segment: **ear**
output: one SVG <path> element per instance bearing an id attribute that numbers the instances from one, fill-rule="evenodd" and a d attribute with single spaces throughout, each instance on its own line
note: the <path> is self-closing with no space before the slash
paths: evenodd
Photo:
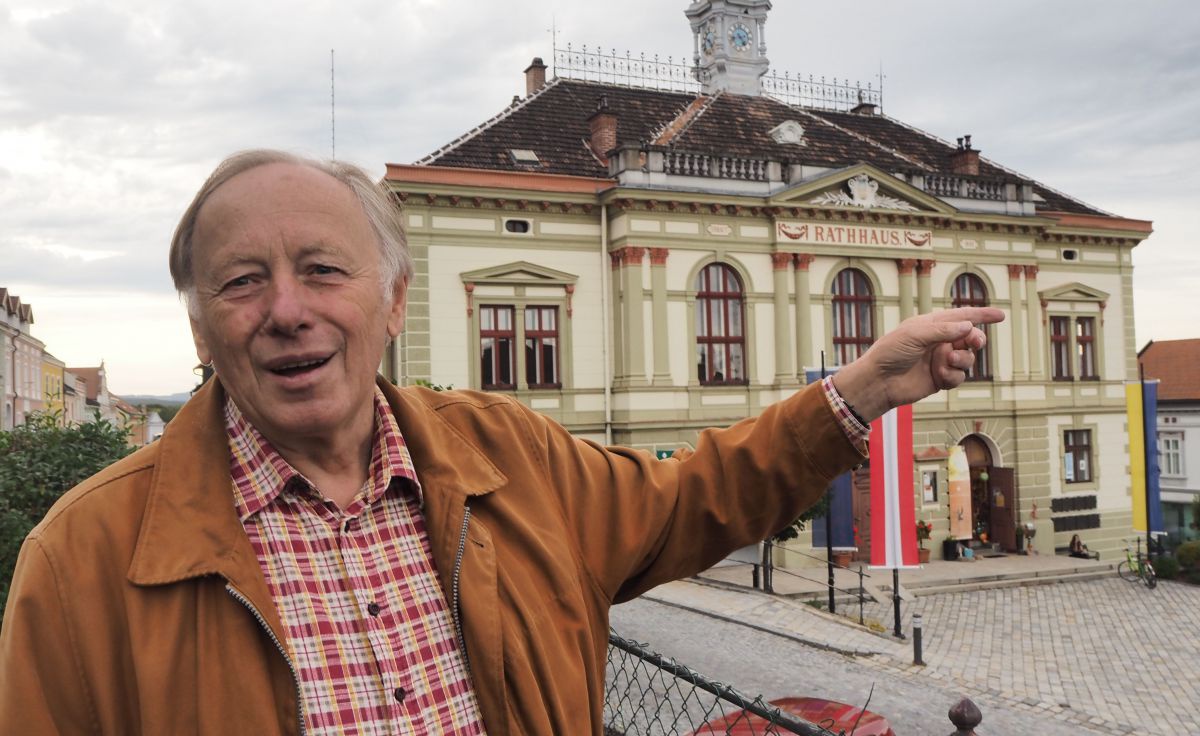
<path id="1" fill-rule="evenodd" d="M 197 356 L 201 363 L 207 365 L 211 363 L 212 359 L 212 354 L 202 333 L 199 323 L 195 317 L 189 317 L 189 321 L 196 350 Z"/>
<path id="2" fill-rule="evenodd" d="M 388 315 L 387 328 L 388 334 L 391 339 L 395 339 L 403 329 L 406 309 L 408 277 L 401 277 L 396 280 L 393 289 L 392 301 Z"/>

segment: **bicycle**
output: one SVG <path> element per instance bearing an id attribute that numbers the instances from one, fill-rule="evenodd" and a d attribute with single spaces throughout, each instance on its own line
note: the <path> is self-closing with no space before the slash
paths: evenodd
<path id="1" fill-rule="evenodd" d="M 1117 571 L 1121 578 L 1132 583 L 1140 580 L 1150 589 L 1154 589 L 1157 585 L 1157 575 L 1149 559 L 1143 556 L 1141 551 L 1140 538 L 1138 538 L 1136 555 L 1127 547 L 1125 548 L 1126 558 L 1118 564 Z M 1127 543 L 1129 540 L 1121 540 Z"/>

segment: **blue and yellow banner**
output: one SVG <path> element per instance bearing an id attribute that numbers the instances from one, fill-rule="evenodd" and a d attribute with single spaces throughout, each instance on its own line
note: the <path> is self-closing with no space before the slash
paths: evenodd
<path id="1" fill-rule="evenodd" d="M 1157 396 L 1158 380 L 1126 383 L 1127 422 L 1128 426 L 1133 524 L 1133 530 L 1145 533 L 1147 529 L 1147 515 L 1149 515 L 1149 533 L 1158 534 L 1164 532 L 1160 496 L 1157 442 Z"/>

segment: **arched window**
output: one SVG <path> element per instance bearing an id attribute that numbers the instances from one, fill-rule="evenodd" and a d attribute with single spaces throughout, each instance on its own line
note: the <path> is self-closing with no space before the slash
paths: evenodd
<path id="1" fill-rule="evenodd" d="M 986 287 L 978 276 L 968 273 L 963 273 L 956 278 L 951 289 L 951 307 L 988 306 L 989 302 Z M 988 346 L 986 345 L 976 352 L 976 358 L 974 366 L 967 373 L 967 380 L 991 380 L 992 376 Z M 988 327 L 983 326 L 986 335 Z"/>
<path id="2" fill-rule="evenodd" d="M 832 291 L 834 359 L 837 365 L 846 365 L 865 353 L 874 340 L 873 317 L 874 298 L 869 280 L 860 270 L 848 268 L 839 272 L 835 278 Z"/>
<path id="3" fill-rule="evenodd" d="M 725 264 L 715 263 L 705 267 L 697 277 L 696 324 L 698 372 L 699 381 L 703 384 L 745 384 L 744 292 L 741 282 L 734 270 Z"/>

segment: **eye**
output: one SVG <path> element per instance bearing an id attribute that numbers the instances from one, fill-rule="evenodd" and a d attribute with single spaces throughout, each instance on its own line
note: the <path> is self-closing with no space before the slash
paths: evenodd
<path id="1" fill-rule="evenodd" d="M 342 272 L 336 267 L 323 264 L 316 264 L 311 267 L 311 272 L 315 275 L 334 275 Z"/>
<path id="2" fill-rule="evenodd" d="M 252 281 L 252 277 L 249 275 L 240 275 L 229 280 L 223 285 L 223 289 L 236 289 L 250 285 Z"/>

